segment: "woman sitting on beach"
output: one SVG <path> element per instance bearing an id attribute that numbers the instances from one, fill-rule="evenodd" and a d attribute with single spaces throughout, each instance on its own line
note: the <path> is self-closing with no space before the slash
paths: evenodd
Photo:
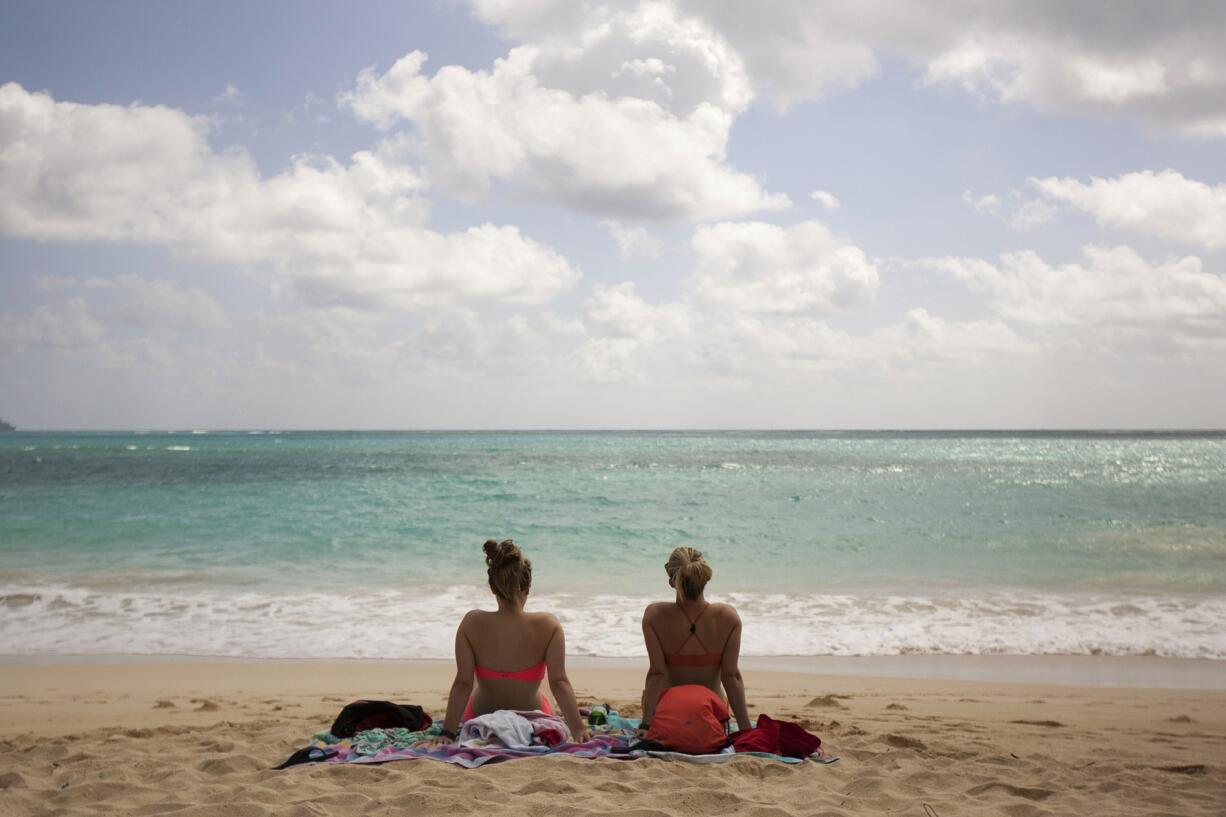
<path id="1" fill-rule="evenodd" d="M 552 712 L 549 702 L 539 688 L 547 673 L 550 686 L 575 743 L 591 739 L 579 712 L 575 695 L 565 671 L 565 645 L 563 629 L 555 616 L 549 613 L 528 613 L 523 609 L 531 588 L 532 566 L 510 539 L 499 542 L 491 540 L 484 542 L 489 585 L 497 601 L 497 611 L 470 610 L 461 621 L 455 638 L 456 674 L 450 692 L 441 735 L 430 743 L 453 742 L 464 720 L 499 710 L 537 710 Z"/>
<path id="2" fill-rule="evenodd" d="M 699 550 L 682 547 L 674 550 L 665 566 L 670 586 L 675 589 L 675 601 L 649 604 L 644 613 L 642 627 L 650 663 L 642 699 L 642 728 L 647 739 L 681 751 L 699 753 L 721 749 L 729 710 L 720 689 L 725 690 L 739 728 L 750 727 L 743 680 L 738 665 L 742 623 L 735 609 L 728 604 L 707 602 L 702 592 L 714 573 Z"/>

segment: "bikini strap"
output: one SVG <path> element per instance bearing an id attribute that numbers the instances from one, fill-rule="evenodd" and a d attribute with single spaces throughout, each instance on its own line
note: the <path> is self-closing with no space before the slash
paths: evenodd
<path id="1" fill-rule="evenodd" d="M 705 613 L 710 606 L 710 602 L 707 603 L 698 614 L 692 620 L 678 601 L 676 605 L 680 608 L 690 623 L 689 634 L 678 648 L 674 655 L 681 655 L 680 650 L 692 639 L 697 640 L 707 655 L 712 654 L 696 631 L 696 623 Z"/>
<path id="2" fill-rule="evenodd" d="M 684 608 L 678 603 L 678 605 L 682 610 L 690 624 L 690 633 L 696 636 L 696 631 L 695 627 L 696 623 L 705 613 L 710 606 L 709 601 L 693 619 L 690 619 Z"/>

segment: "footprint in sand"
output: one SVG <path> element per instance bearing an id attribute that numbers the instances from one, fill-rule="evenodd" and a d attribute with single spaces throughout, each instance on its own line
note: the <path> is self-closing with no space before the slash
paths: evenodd
<path id="1" fill-rule="evenodd" d="M 158 700 L 153 706 L 154 709 L 165 709 L 176 708 L 176 704 L 171 701 L 167 700 Z"/>
<path id="2" fill-rule="evenodd" d="M 1198 764 L 1194 765 L 1184 765 L 1157 767 L 1162 771 L 1178 774 L 1189 775 L 1203 775 L 1207 774 L 1207 768 L 1205 765 Z"/>
<path id="3" fill-rule="evenodd" d="M 17 772 L 0 773 L 0 790 L 22 788 L 27 788 L 28 784 L 23 775 Z"/>
<path id="4" fill-rule="evenodd" d="M 207 699 L 191 699 L 193 700 L 190 702 L 200 704 L 194 711 L 199 712 L 214 712 L 219 711 L 219 707 L 217 703 Z"/>
<path id="5" fill-rule="evenodd" d="M 998 782 L 993 782 L 980 785 L 967 790 L 967 794 L 975 796 L 999 789 L 1007 794 L 1035 801 L 1045 800 L 1055 793 L 1051 790 L 1038 788 L 1020 787 Z"/>
<path id="6" fill-rule="evenodd" d="M 1184 714 L 1185 715 L 1179 715 L 1168 719 L 1168 722 L 1175 723 L 1180 723 L 1189 724 L 1194 722 L 1188 715 Z"/>
<path id="7" fill-rule="evenodd" d="M 904 705 L 897 703 L 891 703 L 885 707 L 886 710 L 897 711 L 908 711 L 908 707 Z"/>
<path id="8" fill-rule="evenodd" d="M 1063 723 L 1052 720 L 1013 720 L 1009 722 L 1015 724 L 1038 726 L 1052 728 L 1058 728 L 1066 726 Z"/>

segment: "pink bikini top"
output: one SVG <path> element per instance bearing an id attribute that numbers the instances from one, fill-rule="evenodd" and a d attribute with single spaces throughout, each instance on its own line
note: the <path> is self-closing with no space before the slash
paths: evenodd
<path id="1" fill-rule="evenodd" d="M 513 671 L 504 671 L 489 669 L 478 665 L 474 667 L 475 677 L 483 679 L 501 678 L 535 682 L 541 681 L 546 676 L 546 661 L 542 661 L 538 664 L 525 669 Z"/>

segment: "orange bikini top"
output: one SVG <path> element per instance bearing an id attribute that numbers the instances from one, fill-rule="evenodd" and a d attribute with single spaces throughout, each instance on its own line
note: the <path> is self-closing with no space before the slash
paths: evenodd
<path id="1" fill-rule="evenodd" d="M 718 653 L 712 653 L 706 646 L 696 631 L 696 623 L 711 605 L 709 603 L 692 619 L 686 614 L 690 624 L 689 634 L 674 654 L 665 656 L 666 665 L 695 667 L 708 666 L 718 666 L 722 660 L 722 655 Z M 680 652 L 692 638 L 703 648 L 704 653 L 694 654 L 681 654 Z M 685 610 L 678 604 L 684 615 Z"/>
<path id="2" fill-rule="evenodd" d="M 500 678 L 539 682 L 546 676 L 546 661 L 542 660 L 539 664 L 525 669 L 513 671 L 504 671 L 489 669 L 478 665 L 474 667 L 474 673 L 477 678 L 487 679 Z"/>

